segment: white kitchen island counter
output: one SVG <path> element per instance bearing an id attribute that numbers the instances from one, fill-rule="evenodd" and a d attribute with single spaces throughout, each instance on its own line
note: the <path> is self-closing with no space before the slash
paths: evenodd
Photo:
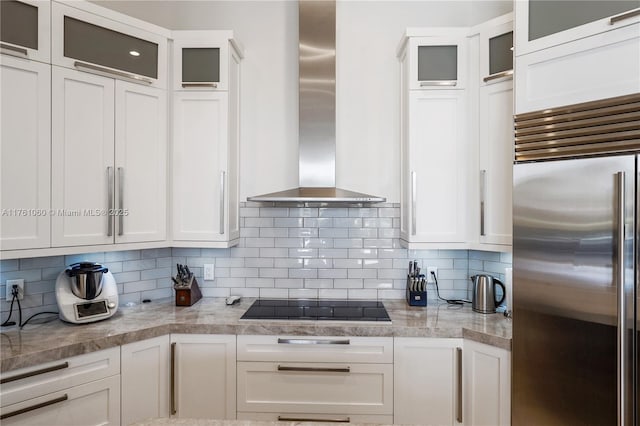
<path id="1" fill-rule="evenodd" d="M 255 299 L 245 297 L 238 305 L 226 306 L 223 298 L 204 298 L 191 307 L 176 307 L 172 298 L 130 307 L 123 307 L 110 319 L 89 324 L 76 325 L 65 323 L 57 319 L 45 323 L 29 324 L 20 330 L 16 327 L 5 329 L 0 333 L 2 341 L 0 348 L 0 371 L 4 372 L 138 341 L 172 333 L 191 334 L 280 335 L 417 337 L 463 338 L 511 350 L 511 321 L 500 314 L 485 315 L 473 312 L 468 304 L 462 308 L 430 301 L 428 307 L 410 307 L 402 300 L 383 301 L 391 319 L 392 324 L 320 321 L 267 321 L 239 320 L 242 315 Z"/>

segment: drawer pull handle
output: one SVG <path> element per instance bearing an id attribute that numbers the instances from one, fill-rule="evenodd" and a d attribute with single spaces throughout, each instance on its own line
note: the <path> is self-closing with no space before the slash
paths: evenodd
<path id="1" fill-rule="evenodd" d="M 5 50 L 5 52 L 1 52 L 7 54 L 14 56 L 25 58 L 28 57 L 28 53 L 27 49 L 22 48 L 10 45 L 4 43 L 0 43 L 0 49 Z"/>
<path id="2" fill-rule="evenodd" d="M 344 423 L 350 423 L 350 417 L 340 418 L 310 418 L 298 417 L 278 416 L 278 421 L 299 422 L 321 422 Z"/>
<path id="3" fill-rule="evenodd" d="M 287 344 L 310 345 L 316 345 L 320 344 L 335 345 L 349 345 L 351 340 L 347 339 L 334 340 L 328 339 L 288 339 L 278 338 L 278 344 Z"/>
<path id="4" fill-rule="evenodd" d="M 176 342 L 171 343 L 170 356 L 170 411 L 171 415 L 175 415 L 177 413 L 176 404 L 176 397 L 175 393 L 176 381 L 175 373 L 176 355 Z"/>
<path id="5" fill-rule="evenodd" d="M 457 84 L 457 80 L 426 80 L 424 81 L 420 81 L 420 87 L 439 86 L 456 86 Z"/>
<path id="6" fill-rule="evenodd" d="M 513 70 L 506 70 L 508 71 L 504 71 L 497 73 L 492 74 L 483 78 L 483 82 L 486 82 L 502 78 L 509 77 L 513 78 Z"/>
<path id="7" fill-rule="evenodd" d="M 0 420 L 2 420 L 22 414 L 42 408 L 48 406 L 52 405 L 68 400 L 68 395 L 64 394 L 63 396 L 31 406 L 14 411 L 4 414 L 0 415 Z"/>
<path id="8" fill-rule="evenodd" d="M 617 23 L 618 22 L 638 16 L 640 16 L 640 8 L 636 8 L 638 9 L 633 9 L 627 12 L 611 17 L 609 21 L 609 25 L 613 25 Z"/>
<path id="9" fill-rule="evenodd" d="M 106 67 L 96 65 L 79 61 L 74 61 L 74 67 L 78 69 L 113 78 L 115 77 L 137 83 L 143 83 L 151 85 L 153 82 L 153 80 L 145 77 L 140 76 L 136 74 L 123 72 L 119 71 Z"/>
<path id="10" fill-rule="evenodd" d="M 211 82 L 183 82 L 182 85 L 183 88 L 195 87 L 198 88 L 217 88 L 217 83 Z"/>
<path id="11" fill-rule="evenodd" d="M 64 362 L 64 363 L 28 372 L 9 377 L 4 378 L 0 380 L 0 384 L 3 384 L 22 379 L 42 374 L 67 368 L 69 367 L 69 362 Z"/>
<path id="12" fill-rule="evenodd" d="M 285 371 L 308 372 L 327 372 L 346 373 L 350 373 L 350 367 L 342 368 L 334 368 L 312 367 L 296 367 L 284 366 L 278 365 L 277 370 L 280 371 Z"/>

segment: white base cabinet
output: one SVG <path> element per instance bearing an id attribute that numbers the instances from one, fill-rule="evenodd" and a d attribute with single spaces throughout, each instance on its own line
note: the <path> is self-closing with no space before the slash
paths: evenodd
<path id="1" fill-rule="evenodd" d="M 13 371 L 2 374 L 3 383 L 0 393 L 2 425 L 36 425 L 57 426 L 116 425 L 120 424 L 120 348 L 117 347 Z"/>
<path id="2" fill-rule="evenodd" d="M 169 353 L 170 342 L 169 335 L 154 338 L 128 344 L 121 345 L 121 393 L 122 397 L 121 410 L 121 424 L 126 425 L 149 418 L 164 417 L 169 417 Z"/>
<path id="3" fill-rule="evenodd" d="M 173 378 L 170 391 L 170 407 L 172 417 L 185 418 L 236 419 L 236 335 L 171 334 L 171 345 Z"/>
<path id="4" fill-rule="evenodd" d="M 506 350 L 465 339 L 464 346 L 463 363 L 464 411 L 464 424 L 470 426 L 499 426 L 511 425 L 511 353 Z"/>
<path id="5" fill-rule="evenodd" d="M 394 338 L 394 424 L 446 425 L 455 425 L 461 423 L 462 397 L 461 360 L 462 339 L 434 338 Z"/>

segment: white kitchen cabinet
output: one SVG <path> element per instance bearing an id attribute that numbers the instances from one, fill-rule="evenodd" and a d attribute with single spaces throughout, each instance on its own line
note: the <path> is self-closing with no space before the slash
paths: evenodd
<path id="1" fill-rule="evenodd" d="M 454 425 L 462 422 L 462 351 L 463 343 L 462 339 L 428 338 L 398 338 L 394 338 L 394 423 L 403 424 L 415 424 Z"/>
<path id="2" fill-rule="evenodd" d="M 458 80 L 441 81 L 437 86 L 432 79 L 425 82 L 419 74 L 419 47 L 427 47 L 431 40 L 459 40 L 453 35 L 446 37 L 438 37 L 431 33 L 429 37 L 414 37 L 420 31 L 408 29 L 398 51 L 401 73 L 401 217 L 400 232 L 402 244 L 411 249 L 425 248 L 446 245 L 450 248 L 463 247 L 469 240 L 468 214 L 470 153 L 467 132 L 468 101 L 465 86 L 467 69 L 465 55 L 456 59 Z M 456 44 L 458 53 L 466 51 L 464 40 Z"/>
<path id="3" fill-rule="evenodd" d="M 111 424 L 116 425 L 120 423 L 120 347 L 112 348 L 8 372 L 1 375 L 2 387 L 0 393 L 2 424 L 31 425 L 98 425 Z"/>
<path id="4" fill-rule="evenodd" d="M 50 181 L 51 159 L 51 65 L 4 55 L 0 57 L 1 106 L 0 113 L 1 130 L 0 145 L 0 244 L 1 250 L 24 249 L 50 247 Z"/>
<path id="5" fill-rule="evenodd" d="M 241 55 L 230 43 L 229 52 L 228 90 L 206 91 L 174 91 L 173 115 L 172 186 L 173 246 L 228 247 L 237 244 L 239 237 L 239 85 Z"/>
<path id="6" fill-rule="evenodd" d="M 465 339 L 464 343 L 463 368 L 464 406 L 464 424 L 470 426 L 496 426 L 511 425 L 511 353 L 507 350 Z"/>
<path id="7" fill-rule="evenodd" d="M 605 2 L 583 1 L 576 3 L 535 1 L 516 1 L 515 5 L 516 31 L 515 89 L 516 97 L 515 110 L 516 114 L 636 93 L 640 91 L 640 8 L 625 12 L 629 8 L 634 7 L 634 2 Z M 556 13 L 547 25 L 540 17 L 534 22 L 544 30 L 534 30 L 530 35 L 530 8 L 545 8 L 572 7 L 572 13 L 566 14 Z M 607 16 L 608 11 L 617 10 L 621 12 L 613 16 Z M 534 16 L 540 16 L 543 11 L 537 11 Z"/>
<path id="8" fill-rule="evenodd" d="M 173 84 L 174 90 L 220 90 L 227 91 L 230 87 L 229 80 L 233 71 L 230 67 L 230 49 L 240 52 L 241 48 L 237 46 L 231 31 L 174 31 L 172 35 L 174 40 L 173 47 L 173 73 L 174 79 Z"/>
<path id="9" fill-rule="evenodd" d="M 478 203 L 478 238 L 481 248 L 486 245 L 510 246 L 512 241 L 512 172 L 514 156 L 513 115 L 513 62 L 512 41 L 513 27 L 512 14 L 507 14 L 492 20 L 480 26 L 479 33 L 479 94 L 478 109 L 479 173 L 477 181 Z"/>
<path id="10" fill-rule="evenodd" d="M 238 337 L 237 369 L 238 387 L 238 416 L 242 419 L 264 420 L 281 418 L 350 420 L 355 422 L 357 418 L 377 423 L 388 422 L 393 413 L 393 340 L 388 337 L 300 336 L 253 336 L 243 335 Z"/>
<path id="11" fill-rule="evenodd" d="M 165 91 L 117 80 L 115 88 L 115 140 L 116 216 L 116 230 L 115 243 L 157 241 L 166 240 L 167 184 L 167 100 Z"/>
<path id="12" fill-rule="evenodd" d="M 139 20 L 135 20 L 122 14 L 114 14 L 102 8 L 94 8 L 81 2 L 71 5 L 53 2 L 51 13 L 51 55 L 53 64 L 64 67 L 166 89 L 167 85 L 167 40 L 163 33 L 168 31 Z M 110 17 L 101 16 L 95 13 L 102 13 Z M 108 50 L 99 46 L 109 46 Z"/>
<path id="13" fill-rule="evenodd" d="M 51 2 L 47 0 L 22 0 L 18 1 L 0 1 L 0 25 L 2 29 L 0 44 L 0 53 L 15 56 L 46 63 L 50 63 L 50 20 Z"/>
<path id="14" fill-rule="evenodd" d="M 166 234 L 166 168 L 166 133 L 165 129 L 166 111 L 166 94 L 158 89 L 127 83 L 109 78 L 54 66 L 52 78 L 52 208 L 55 213 L 52 219 L 52 247 L 106 244 L 163 240 Z"/>
<path id="15" fill-rule="evenodd" d="M 127 344 L 121 346 L 121 424 L 127 425 L 150 418 L 169 417 L 169 377 L 170 339 L 169 334 L 154 338 Z"/>
<path id="16" fill-rule="evenodd" d="M 172 378 L 170 386 L 170 409 L 172 417 L 185 418 L 236 419 L 236 335 L 228 335 L 171 334 L 171 360 Z"/>

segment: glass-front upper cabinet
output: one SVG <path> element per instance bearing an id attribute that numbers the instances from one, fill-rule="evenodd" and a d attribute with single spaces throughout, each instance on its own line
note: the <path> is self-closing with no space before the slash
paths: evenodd
<path id="1" fill-rule="evenodd" d="M 488 84 L 513 78 L 513 27 L 512 14 L 508 14 L 495 19 L 484 26 L 480 32 L 480 75 L 482 84 Z"/>
<path id="2" fill-rule="evenodd" d="M 52 41 L 53 63 L 66 67 L 137 83 L 158 87 L 166 87 L 166 64 L 166 38 L 161 35 L 148 32 L 119 21 L 115 21 L 61 4 L 54 3 L 52 13 Z"/>
<path id="3" fill-rule="evenodd" d="M 428 29 L 407 29 L 399 50 L 403 48 L 405 43 L 408 43 L 410 90 L 421 89 L 425 90 L 434 89 L 464 89 L 466 82 L 466 46 L 464 34 L 458 34 L 457 30 L 439 30 L 439 34 L 431 36 Z M 451 36 L 441 34 L 451 32 Z"/>
<path id="4" fill-rule="evenodd" d="M 516 0 L 514 5 L 516 14 L 517 40 L 516 56 L 593 35 L 599 33 L 640 22 L 640 0 L 608 0 L 604 1 L 584 0 Z"/>
<path id="5" fill-rule="evenodd" d="M 174 31 L 172 35 L 174 40 L 173 49 L 173 73 L 174 77 L 173 90 L 228 90 L 229 66 L 229 44 L 234 42 L 232 31 Z"/>
<path id="6" fill-rule="evenodd" d="M 0 0 L 0 53 L 31 59 L 46 63 L 50 63 L 50 7 L 51 3 L 47 0 Z"/>

